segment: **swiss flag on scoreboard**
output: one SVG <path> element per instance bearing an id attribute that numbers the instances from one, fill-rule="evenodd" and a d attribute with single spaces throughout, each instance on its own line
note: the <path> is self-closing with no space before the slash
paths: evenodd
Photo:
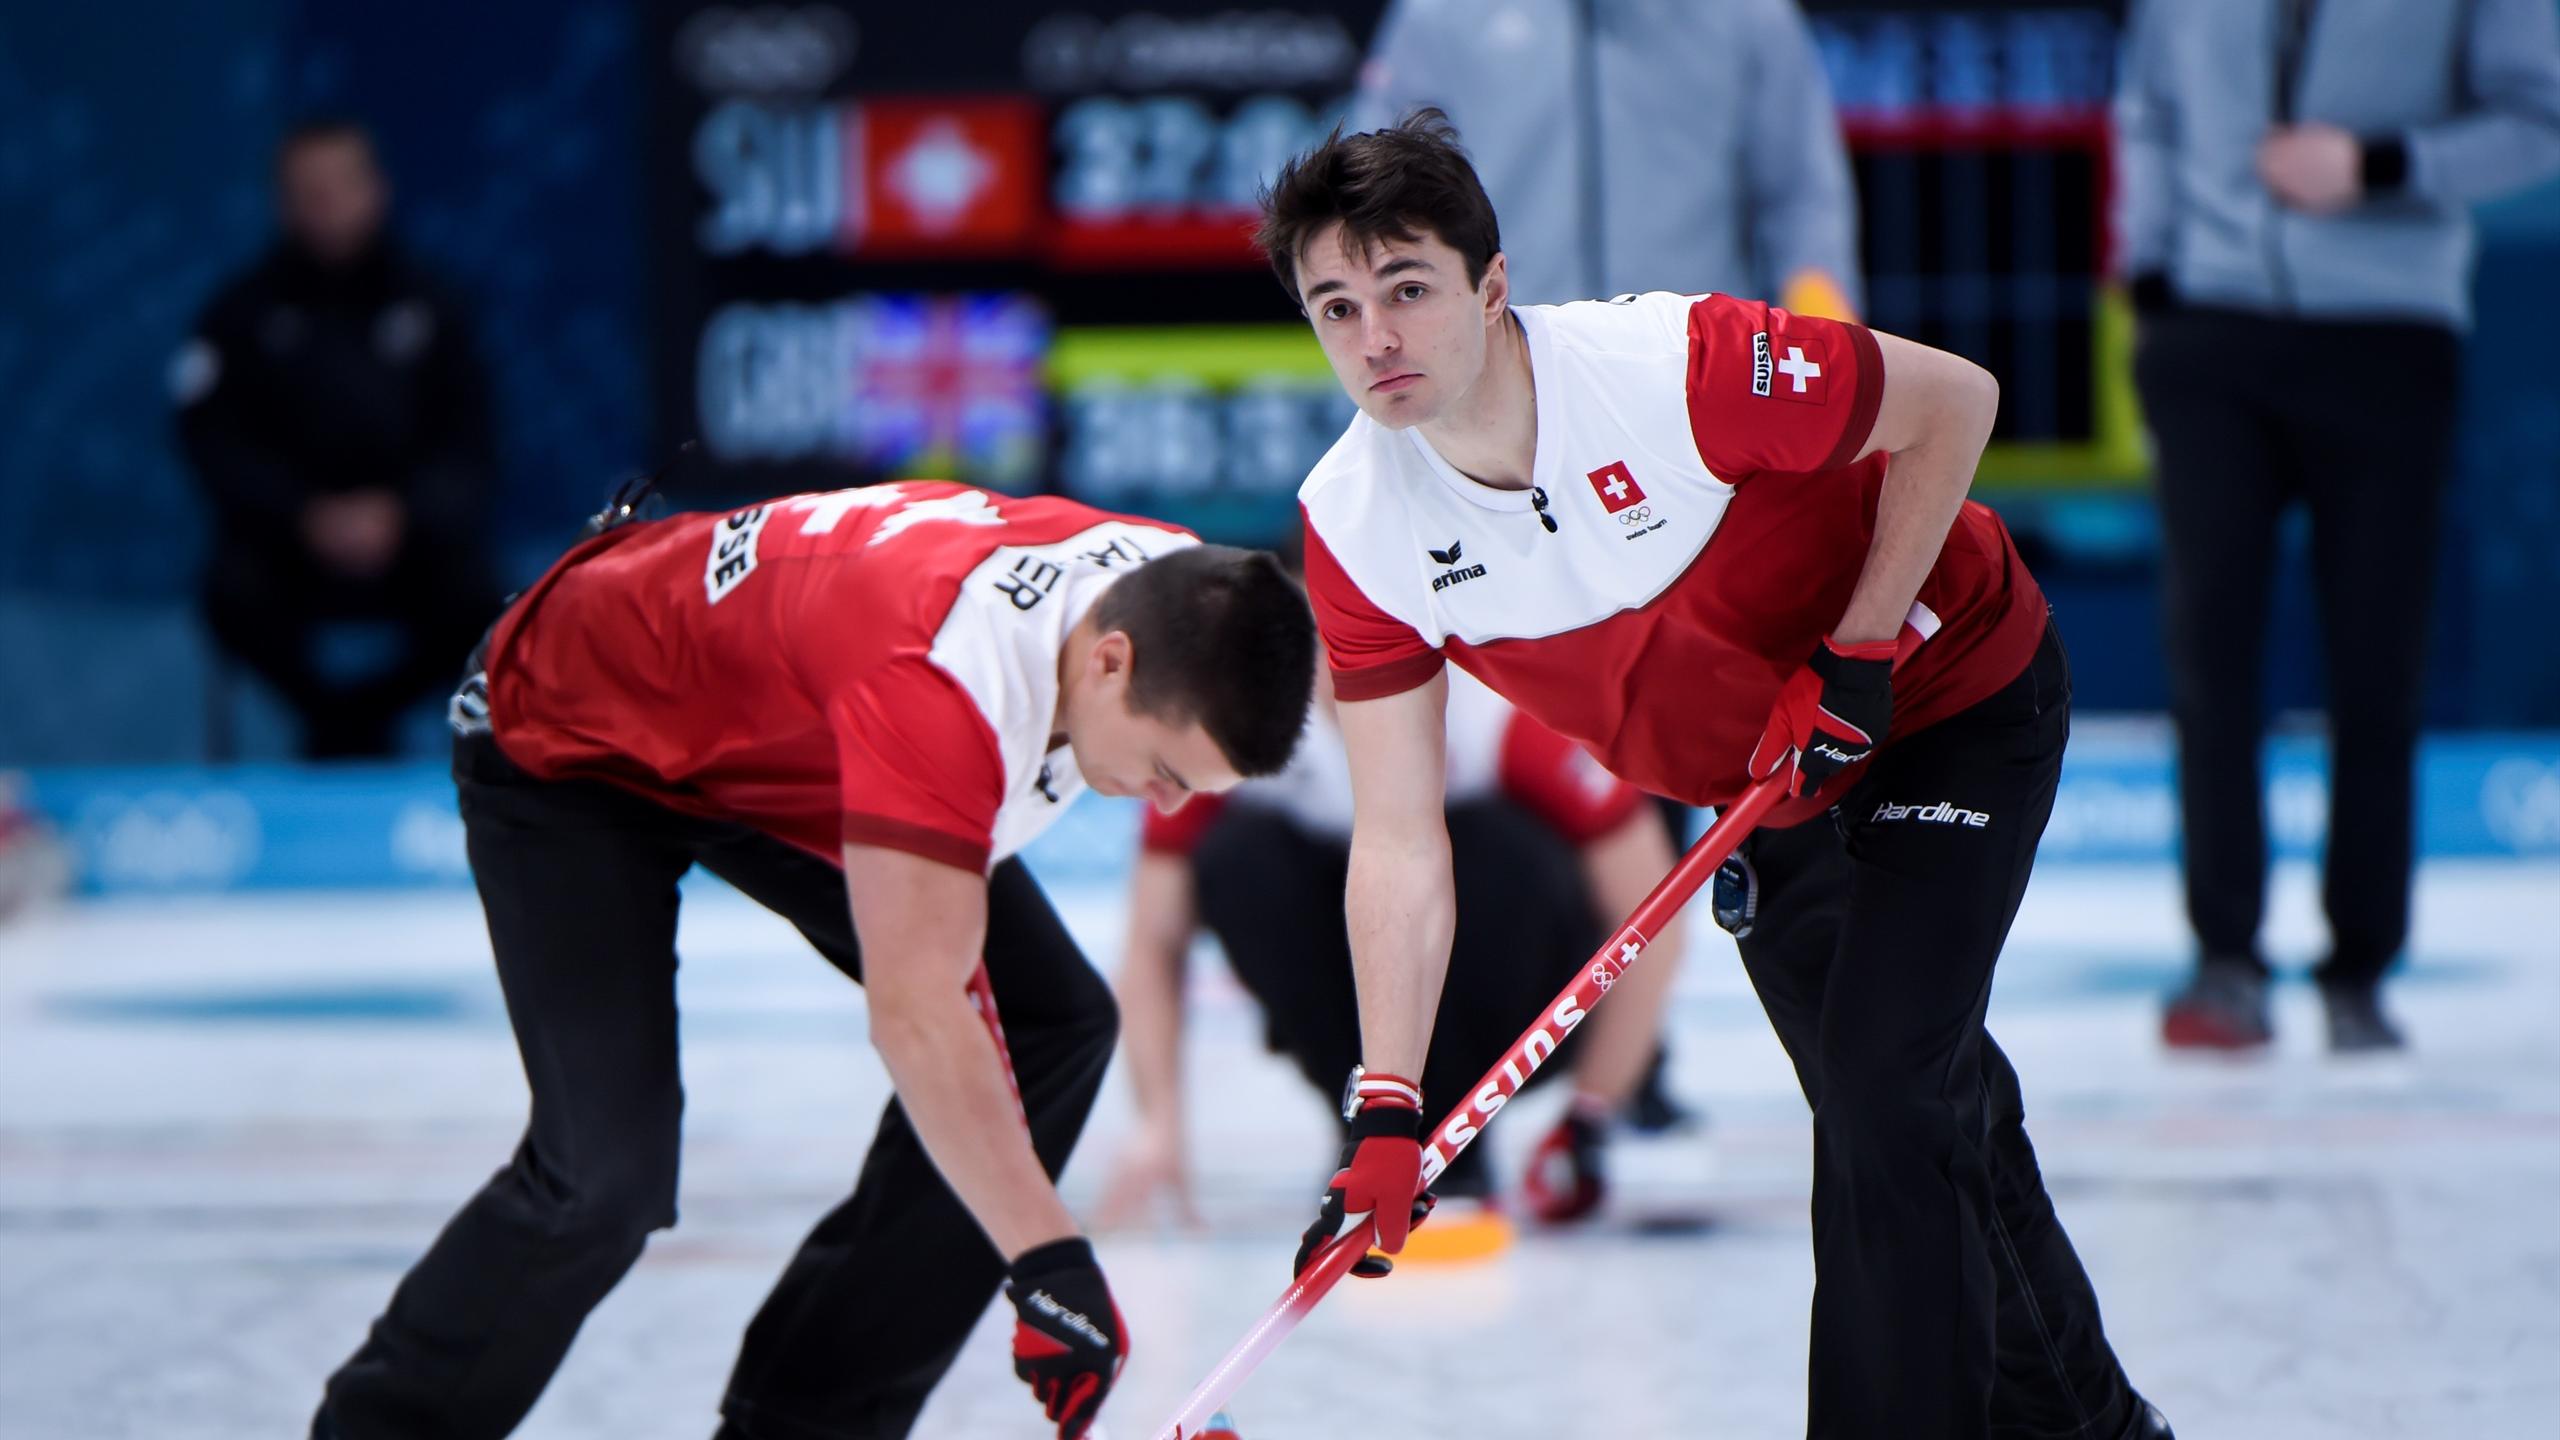
<path id="1" fill-rule="evenodd" d="M 983 255 L 1016 253 L 1032 243 L 1043 201 L 1042 167 L 1047 145 L 1040 106 L 1028 100 L 935 97 L 874 99 L 841 108 L 844 199 L 839 249 L 866 256 Z"/>
<path id="2" fill-rule="evenodd" d="M 1613 514 L 1643 503 L 1646 497 L 1624 461 L 1614 461 L 1602 468 L 1589 472 L 1587 478 L 1607 510 Z"/>

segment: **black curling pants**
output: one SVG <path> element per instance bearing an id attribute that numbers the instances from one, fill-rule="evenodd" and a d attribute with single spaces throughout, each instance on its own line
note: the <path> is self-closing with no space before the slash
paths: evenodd
<path id="1" fill-rule="evenodd" d="M 484 734 L 457 741 L 455 767 L 472 866 L 532 1097 L 531 1122 L 512 1160 L 460 1209 L 399 1286 L 362 1346 L 328 1382 L 324 1412 L 344 1440 L 465 1440 L 509 1434 L 542 1392 L 586 1316 L 639 1257 L 649 1232 L 674 1225 L 681 1106 L 674 980 L 679 876 L 698 863 L 794 924 L 831 963 L 858 982 L 861 966 L 840 868 L 744 826 L 687 817 L 605 784 L 538 781 L 515 768 Z M 819 1222 L 748 1329 L 722 1408 L 729 1440 L 860 1440 L 903 1436 L 999 1286 L 1005 1263 L 934 1168 L 898 1102 L 888 1104 L 850 1198 Z M 1116 1035 L 1115 1004 L 1023 866 L 1008 860 L 990 878 L 985 960 L 1038 1155 L 1053 1178 L 1065 1164 L 1098 1092 Z"/>

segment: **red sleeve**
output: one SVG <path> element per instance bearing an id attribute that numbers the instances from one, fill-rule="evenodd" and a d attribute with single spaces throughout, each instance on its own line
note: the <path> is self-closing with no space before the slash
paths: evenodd
<path id="1" fill-rule="evenodd" d="M 1610 773 L 1586 751 L 1527 715 L 1515 713 L 1504 733 L 1500 759 L 1500 780 L 1506 795 L 1578 847 L 1618 829 L 1644 801 L 1640 791 Z"/>
<path id="2" fill-rule="evenodd" d="M 990 725 L 955 679 L 923 658 L 901 658 L 880 667 L 843 692 L 828 706 L 837 741 L 845 841 L 908 851 L 961 869 L 986 871 L 1005 784 L 1001 752 Z"/>
<path id="3" fill-rule="evenodd" d="M 1379 609 L 1352 581 L 1310 522 L 1305 525 L 1305 574 L 1311 602 L 1339 698 L 1348 702 L 1377 699 L 1411 690 L 1439 674 L 1445 659 L 1410 626 Z"/>
<path id="4" fill-rule="evenodd" d="M 1225 796 L 1199 793 L 1169 815 L 1148 806 L 1142 824 L 1141 846 L 1145 852 L 1189 856 L 1224 810 Z"/>
<path id="5" fill-rule="evenodd" d="M 1687 396 L 1694 442 L 1708 470 L 1732 482 L 1760 472 L 1808 472 L 1838 468 L 1854 460 L 1871 435 L 1881 398 L 1884 366 L 1873 334 L 1862 325 L 1796 314 L 1759 302 L 1708 294 L 1690 309 Z"/>

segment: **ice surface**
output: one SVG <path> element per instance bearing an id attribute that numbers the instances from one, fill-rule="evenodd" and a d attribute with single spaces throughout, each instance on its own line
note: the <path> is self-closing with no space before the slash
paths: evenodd
<path id="1" fill-rule="evenodd" d="M 2550 1434 L 2560 1381 L 2560 867 L 2433 864 L 2421 879 L 2416 957 L 2392 997 L 2418 1045 L 2410 1058 L 2339 1064 L 2320 1054 L 2316 1001 L 2302 985 L 2280 992 L 2278 1053 L 2245 1063 L 2169 1059 L 2153 1043 L 2157 996 L 2184 964 L 2172 874 L 2163 867 L 2053 869 L 2039 877 L 2001 973 L 1993 1024 L 2025 1078 L 2032 1132 L 2133 1377 L 2192 1437 L 2495 1437 Z M 298 1436 L 319 1386 L 444 1217 L 508 1154 L 522 1121 L 522 1087 L 472 900 L 454 892 L 71 905 L 0 931 L 0 1438 Z M 1714 1117 L 1716 1225 L 1701 1236 L 1535 1235 L 1496 1264 L 1345 1286 L 1256 1376 L 1232 1407 L 1250 1437 L 1779 1437 L 1802 1432 L 1808 1126 L 1790 1076 L 1719 933 L 1696 943 L 1676 1008 L 1676 1086 Z M 680 986 L 689 1102 L 681 1223 L 600 1308 L 522 1433 L 538 1438 L 708 1435 L 737 1335 L 799 1235 L 850 1182 L 886 1085 L 864 1042 L 859 995 L 775 920 L 710 886 L 688 899 Z M 1114 1234 L 1101 1242 L 1137 1352 L 1107 1419 L 1119 1440 L 1144 1435 L 1275 1294 L 1329 1148 L 1322 1103 L 1263 1055 L 1241 999 L 1206 960 L 1189 1073 L 1207 1234 Z M 1004 1328 L 990 1312 L 918 1433 L 1026 1439 L 1046 1432 L 1003 1359 Z M 2310 875 L 2279 872 L 2272 948 L 2297 965 L 2320 948 Z M 1067 1184 L 1071 1201 L 1090 1202 L 1129 1112 L 1115 1080 Z M 1058 897 L 1098 961 L 1117 954 L 1115 896 Z M 1336 1387 L 1350 1365 L 1374 1377 L 1383 1350 L 1398 1379 L 1352 1403 Z M 1532 1109 L 1491 1132 L 1511 1161 L 1542 1120 Z"/>

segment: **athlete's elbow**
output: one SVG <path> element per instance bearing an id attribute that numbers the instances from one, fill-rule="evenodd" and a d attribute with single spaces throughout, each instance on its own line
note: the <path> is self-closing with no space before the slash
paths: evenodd
<path id="1" fill-rule="evenodd" d="M 1998 380 L 1989 370 L 1970 361 L 1959 361 L 1949 376 L 1948 409 L 1971 439 L 1986 440 L 1996 424 L 2001 392 Z"/>
<path id="2" fill-rule="evenodd" d="M 875 996 L 868 999 L 868 1033 L 873 1049 L 894 1072 L 902 1058 L 919 1052 L 926 1028 L 904 1007 Z"/>
<path id="3" fill-rule="evenodd" d="M 903 1058 L 926 1054 L 937 1046 L 952 1017 L 946 1012 L 967 1005 L 957 988 L 948 996 L 931 995 L 915 985 L 867 986 L 868 1030 L 871 1043 L 884 1062 L 894 1069 Z"/>

